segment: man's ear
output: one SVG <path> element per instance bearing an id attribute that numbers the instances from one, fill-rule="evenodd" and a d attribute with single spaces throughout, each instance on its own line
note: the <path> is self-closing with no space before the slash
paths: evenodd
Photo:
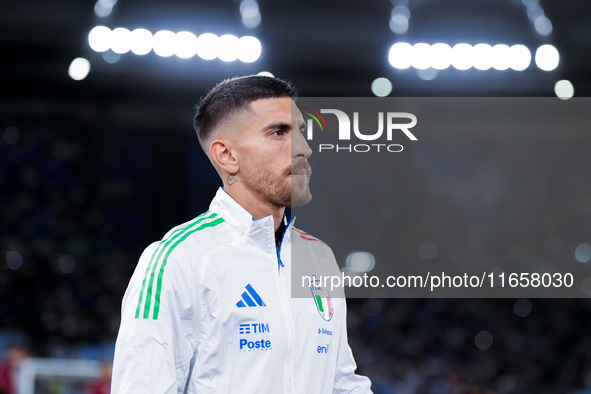
<path id="1" fill-rule="evenodd" d="M 226 140 L 215 140 L 211 142 L 209 149 L 209 153 L 211 158 L 221 169 L 227 173 L 232 175 L 237 173 L 239 169 L 238 161 L 234 154 L 234 150 L 230 141 Z"/>

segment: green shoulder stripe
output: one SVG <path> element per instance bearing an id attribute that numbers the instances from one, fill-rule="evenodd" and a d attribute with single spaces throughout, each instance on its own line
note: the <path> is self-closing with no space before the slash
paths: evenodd
<path id="1" fill-rule="evenodd" d="M 157 255 L 152 266 L 152 270 L 150 275 L 145 302 L 144 309 L 143 317 L 148 318 L 151 307 L 151 303 L 152 299 L 153 291 L 154 280 L 156 272 L 158 266 L 162 260 L 162 256 L 166 249 L 170 250 L 170 245 L 174 242 L 185 233 L 193 228 L 205 220 L 214 218 L 219 215 L 213 213 L 203 217 L 195 221 L 191 224 L 183 229 L 182 232 L 177 233 L 174 237 L 170 237 L 166 242 L 161 245 L 160 250 Z"/>
<path id="2" fill-rule="evenodd" d="M 165 256 L 159 272 L 157 283 L 156 293 L 153 318 L 154 320 L 158 320 L 162 282 L 164 272 L 167 262 L 167 260 L 172 250 L 193 233 L 204 229 L 210 227 L 214 227 L 224 222 L 223 218 L 219 217 L 219 218 L 207 223 L 202 224 L 198 228 L 188 231 L 169 248 Z"/>
<path id="3" fill-rule="evenodd" d="M 151 290 L 155 269 L 156 271 L 157 262 L 163 251 L 168 245 L 189 229 L 193 228 L 204 220 L 218 215 L 212 214 L 208 211 L 189 222 L 186 226 L 179 228 L 174 231 L 167 237 L 162 240 L 152 254 L 144 276 L 136 310 L 135 318 L 139 318 L 143 296 L 148 278 L 150 278 L 149 283 L 149 293 L 146 299 L 149 306 L 151 295 Z M 152 274 L 150 276 L 150 270 L 152 270 Z"/>

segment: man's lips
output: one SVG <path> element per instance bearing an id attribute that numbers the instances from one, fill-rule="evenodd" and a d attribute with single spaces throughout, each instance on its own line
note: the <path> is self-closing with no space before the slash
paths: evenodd
<path id="1" fill-rule="evenodd" d="M 292 166 L 287 171 L 287 175 L 292 176 L 304 177 L 310 178 L 311 172 L 311 168 L 309 164 L 305 161 L 301 162 L 298 162 L 294 164 L 292 162 Z"/>

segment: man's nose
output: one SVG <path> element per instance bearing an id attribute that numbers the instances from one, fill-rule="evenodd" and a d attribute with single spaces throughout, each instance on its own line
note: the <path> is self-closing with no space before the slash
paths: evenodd
<path id="1" fill-rule="evenodd" d="M 296 131 L 292 133 L 292 157 L 295 158 L 302 157 L 305 159 L 309 157 L 313 153 L 302 133 Z"/>

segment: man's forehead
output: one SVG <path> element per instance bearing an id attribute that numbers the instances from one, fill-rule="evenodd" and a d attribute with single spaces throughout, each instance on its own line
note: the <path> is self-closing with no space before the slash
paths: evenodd
<path id="1" fill-rule="evenodd" d="M 250 110 L 258 114 L 279 112 L 282 113 L 290 113 L 295 109 L 297 109 L 293 100 L 289 97 L 281 97 L 279 98 L 266 98 L 255 100 L 250 103 Z"/>
<path id="2" fill-rule="evenodd" d="M 245 130 L 245 128 L 253 129 L 261 129 L 269 124 L 278 123 L 285 123 L 289 124 L 296 123 L 298 128 L 304 123 L 302 115 L 295 103 L 290 97 L 282 97 L 278 98 L 264 98 L 253 101 L 234 114 L 228 115 L 225 120 L 216 127 L 215 132 L 229 132 L 239 130 Z"/>
<path id="3" fill-rule="evenodd" d="M 289 97 L 282 97 L 280 98 L 267 98 L 254 101 L 250 103 L 250 116 L 255 117 L 260 117 L 261 120 L 268 119 L 282 120 L 286 122 L 291 122 L 295 120 L 298 124 L 303 122 L 303 116 L 293 100 Z"/>

